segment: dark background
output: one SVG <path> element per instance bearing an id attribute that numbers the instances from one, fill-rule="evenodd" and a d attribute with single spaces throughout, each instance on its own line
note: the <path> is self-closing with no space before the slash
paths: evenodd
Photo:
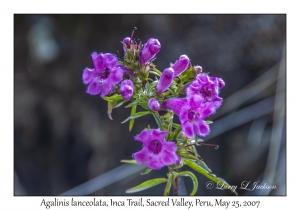
<path id="1" fill-rule="evenodd" d="M 83 68 L 93 66 L 90 55 L 93 51 L 114 53 L 123 56 L 121 40 L 131 34 L 133 27 L 137 27 L 134 38 L 144 42 L 153 37 L 160 41 L 162 48 L 154 62 L 161 71 L 182 54 L 188 55 L 193 65 L 199 64 L 212 76 L 222 77 L 226 84 L 219 95 L 224 98 L 224 103 L 215 115 L 210 117 L 214 122 L 211 126 L 211 134 L 203 140 L 220 146 L 217 151 L 212 147 L 199 147 L 198 152 L 216 175 L 225 179 L 229 184 L 238 186 L 237 192 L 241 195 L 286 195 L 286 95 L 285 56 L 286 34 L 286 15 L 281 14 L 271 15 L 115 15 L 27 15 L 15 14 L 14 19 L 14 195 L 58 195 L 80 185 L 73 194 L 84 195 L 126 195 L 125 190 L 151 178 L 166 177 L 166 168 L 143 176 L 139 174 L 142 170 L 130 175 L 126 175 L 132 165 L 121 166 L 120 159 L 131 159 L 131 154 L 141 149 L 141 143 L 133 140 L 133 136 L 139 134 L 146 126 L 157 127 L 151 116 L 137 119 L 132 131 L 128 132 L 128 124 L 119 124 L 130 115 L 130 110 L 123 107 L 113 110 L 113 122 L 107 116 L 107 103 L 98 96 L 91 96 L 85 93 L 86 88 L 81 79 Z M 196 195 L 233 195 L 229 190 L 205 189 L 205 183 L 210 180 L 196 173 L 200 184 Z M 258 189 L 251 191 L 238 189 L 243 181 L 250 181 L 249 189 L 254 182 L 275 186 L 276 190 Z M 164 185 L 160 185 L 132 195 L 163 195 Z M 192 188 L 192 183 L 187 177 L 182 182 L 182 195 L 188 195 Z M 105 175 L 112 169 L 116 170 Z M 114 180 L 120 180 L 110 184 Z"/>

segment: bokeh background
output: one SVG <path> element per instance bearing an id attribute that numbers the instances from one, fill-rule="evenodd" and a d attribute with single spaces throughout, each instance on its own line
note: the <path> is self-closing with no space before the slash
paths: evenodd
<path id="1" fill-rule="evenodd" d="M 147 126 L 156 127 L 154 119 L 150 116 L 137 119 L 132 131 L 128 132 L 128 124 L 119 124 L 130 115 L 130 109 L 120 108 L 112 110 L 113 122 L 107 116 L 107 103 L 98 96 L 91 96 L 85 93 L 86 88 L 81 79 L 83 68 L 93 66 L 90 55 L 93 51 L 114 53 L 123 56 L 122 39 L 131 35 L 133 27 L 137 27 L 134 38 L 144 42 L 153 37 L 160 41 L 162 48 L 154 62 L 161 71 L 182 54 L 188 55 L 193 65 L 200 65 L 213 76 L 221 77 L 227 83 L 219 95 L 225 99 L 217 113 L 208 119 L 215 121 L 211 126 L 211 134 L 204 139 L 208 143 L 220 145 L 218 151 L 213 147 L 198 147 L 198 151 L 214 174 L 225 179 L 229 184 L 237 186 L 238 195 L 286 195 L 286 31 L 286 14 L 252 15 L 120 15 L 86 15 L 14 14 L 14 195 L 126 195 L 125 190 L 151 178 L 165 177 L 167 168 L 141 176 L 144 167 L 119 163 L 121 159 L 131 159 L 132 153 L 140 150 L 142 145 L 132 138 Z M 199 181 L 198 195 L 234 195 L 228 190 L 206 189 L 205 185 L 208 179 L 196 173 Z M 239 189 L 243 181 L 250 181 L 249 189 L 255 182 L 277 187 L 272 190 L 267 189 L 250 191 Z M 159 185 L 155 187 L 132 195 L 163 195 L 164 185 Z M 181 195 L 188 195 L 192 188 L 192 183 L 188 177 L 181 179 Z"/>

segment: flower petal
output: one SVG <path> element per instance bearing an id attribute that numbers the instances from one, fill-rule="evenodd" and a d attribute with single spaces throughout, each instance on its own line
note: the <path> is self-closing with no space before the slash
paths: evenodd
<path id="1" fill-rule="evenodd" d="M 87 92 L 88 94 L 95 95 L 99 94 L 101 91 L 101 85 L 99 81 L 95 79 L 88 85 Z"/>
<path id="2" fill-rule="evenodd" d="M 108 78 L 108 80 L 112 85 L 117 84 L 122 80 L 123 76 L 123 72 L 121 68 L 119 67 L 115 67 L 110 70 L 110 74 Z"/>
<path id="3" fill-rule="evenodd" d="M 104 62 L 102 58 L 101 54 L 97 54 L 97 52 L 93 52 L 91 55 L 94 65 L 95 69 L 98 73 L 101 73 L 104 69 L 105 71 L 106 66 L 105 68 Z"/>
<path id="4" fill-rule="evenodd" d="M 183 131 L 186 135 L 186 136 L 190 138 L 194 138 L 194 125 L 188 121 L 184 122 L 182 122 L 182 125 Z"/>
<path id="5" fill-rule="evenodd" d="M 95 77 L 95 73 L 94 69 L 86 68 L 85 68 L 83 72 L 82 79 L 84 84 L 88 84 L 92 82 Z"/>
<path id="6" fill-rule="evenodd" d="M 183 122 L 190 120 L 188 118 L 189 110 L 187 106 L 184 106 L 181 110 L 179 117 L 180 121 Z"/>
<path id="7" fill-rule="evenodd" d="M 152 133 L 150 134 L 152 134 L 151 139 L 153 140 L 157 140 L 162 143 L 166 142 L 165 141 L 165 139 L 167 135 L 167 131 L 164 131 L 166 130 L 161 131 L 158 129 L 152 129 Z"/>
<path id="8" fill-rule="evenodd" d="M 198 135 L 199 135 L 204 137 L 208 135 L 210 132 L 209 124 L 208 126 L 204 121 L 205 120 L 198 120 L 200 121 L 195 121 L 195 127 L 194 125 L 195 131 Z"/>
<path id="9" fill-rule="evenodd" d="M 160 161 L 159 156 L 150 156 L 147 163 L 147 167 L 152 169 L 154 170 L 158 170 L 160 169 L 165 165 Z"/>
<path id="10" fill-rule="evenodd" d="M 187 98 L 187 100 L 189 105 L 192 110 L 193 108 L 193 110 L 198 108 L 204 100 L 200 95 L 193 95 Z"/>
<path id="11" fill-rule="evenodd" d="M 180 98 L 173 98 L 168 100 L 163 103 L 163 108 L 167 109 L 171 109 L 175 114 L 180 115 L 181 110 L 187 103 L 186 99 Z"/>
<path id="12" fill-rule="evenodd" d="M 143 130 L 140 134 L 135 137 L 135 139 L 141 142 L 142 142 L 142 143 L 147 145 L 147 144 L 151 143 L 152 140 L 151 135 L 151 130 Z"/>
<path id="13" fill-rule="evenodd" d="M 146 163 L 149 157 L 149 153 L 150 154 L 148 150 L 146 150 L 148 149 L 144 147 L 143 149 L 138 152 L 137 152 L 133 154 L 133 158 L 140 164 L 142 164 Z"/>
<path id="14" fill-rule="evenodd" d="M 102 54 L 102 56 L 103 62 L 106 68 L 111 69 L 117 65 L 118 61 L 117 57 L 115 55 L 108 53 L 104 53 L 106 54 Z"/>
<path id="15" fill-rule="evenodd" d="M 160 153 L 159 157 L 160 155 L 160 158 L 161 162 L 165 165 L 170 165 L 175 164 L 177 159 L 177 155 L 174 154 L 176 153 L 171 153 L 165 150 L 164 150 Z"/>
<path id="16" fill-rule="evenodd" d="M 109 84 L 107 80 L 103 80 L 102 82 L 101 80 L 101 97 L 103 97 L 109 94 L 112 88 L 112 85 L 110 83 Z"/>
<path id="17" fill-rule="evenodd" d="M 170 153 L 175 153 L 177 149 L 177 147 L 175 143 L 173 142 L 165 142 L 163 145 L 162 151 L 163 150 L 168 151 Z"/>

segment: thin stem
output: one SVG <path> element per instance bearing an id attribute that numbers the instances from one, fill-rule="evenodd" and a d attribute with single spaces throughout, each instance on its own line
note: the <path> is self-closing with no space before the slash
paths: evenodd
<path id="1" fill-rule="evenodd" d="M 162 123 L 160 120 L 159 116 L 157 112 L 154 112 L 152 113 L 157 123 L 161 130 L 164 130 Z"/>
<path id="2" fill-rule="evenodd" d="M 174 181 L 174 196 L 179 196 L 180 194 L 180 176 L 176 176 L 175 180 Z M 176 169 L 177 173 L 178 173 L 180 169 Z"/>

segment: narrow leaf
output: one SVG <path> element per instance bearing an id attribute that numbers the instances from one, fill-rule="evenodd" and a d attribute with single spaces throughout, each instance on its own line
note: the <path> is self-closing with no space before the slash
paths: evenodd
<path id="1" fill-rule="evenodd" d="M 178 155 L 182 157 L 187 158 L 198 161 L 200 160 L 195 156 L 191 154 L 187 153 L 186 154 L 184 153 L 179 153 Z"/>
<path id="2" fill-rule="evenodd" d="M 111 115 L 113 107 L 113 103 L 112 102 L 108 102 L 108 109 L 107 113 L 109 118 L 112 120 L 113 120 L 113 119 Z"/>
<path id="3" fill-rule="evenodd" d="M 148 168 L 142 173 L 141 174 L 141 175 L 145 175 L 150 173 L 152 170 L 153 169 Z"/>
<path id="4" fill-rule="evenodd" d="M 120 123 L 124 123 L 128 121 L 129 120 L 135 119 L 148 114 L 152 114 L 151 113 L 150 111 L 142 111 L 144 112 L 140 112 L 133 114 L 135 115 L 132 115 L 122 122 Z"/>
<path id="5" fill-rule="evenodd" d="M 133 193 L 141 191 L 148 189 L 157 185 L 168 181 L 168 179 L 164 178 L 158 178 L 150 180 L 149 180 L 135 187 L 131 188 L 127 190 L 126 189 L 126 193 Z"/>
<path id="6" fill-rule="evenodd" d="M 110 102 L 116 101 L 123 100 L 122 96 L 119 94 L 115 94 L 115 95 L 107 97 L 103 97 L 103 99 L 109 102 Z"/>
<path id="7" fill-rule="evenodd" d="M 214 121 L 206 120 L 205 119 L 205 123 L 208 124 L 212 124 L 213 122 Z"/>
<path id="8" fill-rule="evenodd" d="M 198 182 L 197 178 L 192 172 L 186 171 L 184 172 L 182 172 L 178 173 L 178 176 L 187 176 L 191 178 L 193 182 L 193 190 L 190 195 L 193 196 L 196 194 L 198 187 Z"/>
<path id="9" fill-rule="evenodd" d="M 129 123 L 129 131 L 131 131 L 134 124 L 134 119 L 131 119 Z M 137 105 L 134 105 L 133 108 L 132 106 L 131 115 L 134 115 L 136 112 Z"/>
<path id="10" fill-rule="evenodd" d="M 127 108 L 133 107 L 133 106 L 138 104 L 142 99 L 143 98 L 139 98 L 135 100 L 126 106 L 124 107 Z"/>
<path id="11" fill-rule="evenodd" d="M 164 192 L 164 196 L 168 196 L 172 185 L 172 174 L 170 173 L 166 174 L 168 175 L 168 179 Z"/>
<path id="12" fill-rule="evenodd" d="M 121 160 L 122 163 L 137 164 L 138 164 L 136 160 Z"/>
<path id="13" fill-rule="evenodd" d="M 201 167 L 208 171 L 210 173 L 213 171 L 209 168 L 208 167 L 204 161 L 198 160 L 197 164 Z"/>
<path id="14" fill-rule="evenodd" d="M 219 178 L 215 175 L 211 173 L 206 169 L 201 167 L 201 166 L 190 160 L 185 159 L 184 162 L 191 168 L 203 175 L 214 182 L 220 185 L 222 185 L 226 187 L 226 188 L 230 190 L 236 195 L 238 195 L 226 181 L 221 178 Z"/>
<path id="15" fill-rule="evenodd" d="M 159 115 L 155 112 L 152 113 L 154 117 L 157 124 L 161 130 L 164 130 L 163 126 L 160 120 Z"/>

